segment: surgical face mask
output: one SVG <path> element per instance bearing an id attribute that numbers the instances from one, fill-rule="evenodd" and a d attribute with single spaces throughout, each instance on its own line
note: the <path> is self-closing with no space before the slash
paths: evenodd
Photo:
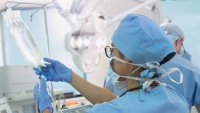
<path id="1" fill-rule="evenodd" d="M 177 68 L 163 69 L 158 66 L 160 66 L 158 62 L 148 62 L 142 65 L 143 64 L 135 64 L 127 62 L 115 56 L 113 57 L 111 57 L 111 61 L 110 62 L 114 59 L 122 63 L 130 64 L 138 67 L 129 74 L 125 76 L 124 75 L 120 75 L 116 73 L 111 70 L 112 74 L 111 75 L 113 84 L 115 84 L 121 76 L 121 78 L 122 78 L 134 80 L 140 81 L 143 89 L 146 89 L 150 87 L 151 83 L 155 82 L 161 84 L 159 80 L 159 78 L 161 78 L 167 76 L 168 76 L 171 81 L 177 84 L 181 84 L 183 81 L 183 76 L 181 71 Z M 172 73 L 176 71 L 178 71 L 180 74 L 180 81 L 177 81 L 173 79 L 170 75 Z M 145 70 L 140 73 L 140 77 L 135 77 L 129 75 L 133 75 L 137 70 L 141 68 L 142 66 Z M 157 75 L 155 78 L 154 75 Z M 110 69 L 112 69 L 111 67 Z"/>
<path id="2" fill-rule="evenodd" d="M 112 70 L 113 73 L 115 73 L 115 81 L 114 79 L 115 83 L 120 77 L 122 78 L 126 78 L 127 80 L 130 76 L 131 75 L 132 75 L 138 70 L 142 67 L 144 67 L 140 64 L 136 64 L 125 61 L 115 56 L 113 57 L 111 57 L 110 62 L 110 66 L 111 68 L 109 69 L 112 69 L 111 63 L 113 60 L 117 60 L 119 62 L 126 64 L 132 65 L 137 67 L 139 68 L 137 68 L 131 72 L 126 75 L 120 75 L 115 72 Z M 132 77 L 138 80 L 140 80 L 140 78 L 138 77 Z"/>
<path id="3" fill-rule="evenodd" d="M 128 63 L 127 62 L 120 59 L 116 57 L 112 57 L 110 60 L 110 62 L 108 72 L 109 82 L 111 82 L 111 84 L 112 84 L 114 88 L 110 90 L 114 91 L 112 92 L 119 96 L 124 92 L 127 91 L 127 82 L 126 80 L 122 81 L 118 80 L 122 75 L 120 75 L 113 71 L 111 64 L 112 60 L 114 59 L 120 62 L 126 63 L 124 62 Z M 137 70 L 141 67 L 139 67 L 134 71 L 132 71 L 132 74 Z"/>
<path id="4" fill-rule="evenodd" d="M 105 85 L 110 88 L 110 89 L 115 95 L 119 96 L 126 91 L 127 91 L 127 81 L 125 80 L 126 81 L 121 81 L 116 79 L 117 76 L 115 75 L 118 73 L 113 72 L 111 65 L 109 65 L 109 68 L 107 73 L 106 84 Z"/>

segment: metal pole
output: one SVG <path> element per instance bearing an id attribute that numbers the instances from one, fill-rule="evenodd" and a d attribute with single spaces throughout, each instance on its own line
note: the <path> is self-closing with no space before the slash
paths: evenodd
<path id="1" fill-rule="evenodd" d="M 44 10 L 44 15 L 45 23 L 45 27 L 47 39 L 47 46 L 48 48 L 47 47 L 48 51 L 48 55 L 50 59 L 50 42 L 49 37 L 48 26 L 47 13 L 45 5 L 43 8 Z M 54 101 L 55 99 L 54 93 L 53 88 L 54 90 L 53 86 L 53 82 L 51 82 L 51 95 Z"/>
<path id="2" fill-rule="evenodd" d="M 139 9 L 148 5 L 151 3 L 157 1 L 155 0 L 146 0 L 146 2 L 142 3 L 142 4 L 135 7 L 117 16 L 109 20 L 108 23 L 110 25 L 116 22 L 117 21 L 119 21 L 127 15 L 132 12 L 139 10 Z"/>
<path id="3" fill-rule="evenodd" d="M 6 58 L 5 47 L 5 43 L 3 35 L 3 27 L 4 29 L 3 22 L 3 15 L 1 11 L 0 14 L 1 12 L 0 17 L 0 21 L 1 27 L 0 25 L 1 29 L 0 33 L 1 37 L 0 35 L 1 39 L 1 43 L 2 53 L 3 60 L 2 58 L 2 64 L 3 66 L 7 64 L 6 62 Z"/>

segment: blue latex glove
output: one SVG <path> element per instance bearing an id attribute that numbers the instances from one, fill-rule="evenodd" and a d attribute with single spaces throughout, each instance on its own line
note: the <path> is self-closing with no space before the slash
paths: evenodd
<path id="1" fill-rule="evenodd" d="M 39 109 L 40 113 L 42 113 L 45 109 L 49 109 L 51 112 L 52 113 L 53 113 L 53 109 L 51 104 L 51 100 L 50 96 L 49 96 L 47 91 L 46 88 L 47 87 L 46 84 L 46 80 L 43 78 L 40 79 L 40 84 L 36 84 L 34 88 L 34 99 Z"/>
<path id="2" fill-rule="evenodd" d="M 47 66 L 45 67 L 40 67 L 40 69 L 36 68 L 33 68 L 33 69 L 37 75 L 42 75 L 48 80 L 46 81 L 51 81 L 60 82 L 58 81 L 70 83 L 72 78 L 72 70 L 68 68 L 63 64 L 58 61 L 52 59 L 46 58 L 44 58 L 44 62 L 45 61 L 49 64 L 44 64 Z"/>

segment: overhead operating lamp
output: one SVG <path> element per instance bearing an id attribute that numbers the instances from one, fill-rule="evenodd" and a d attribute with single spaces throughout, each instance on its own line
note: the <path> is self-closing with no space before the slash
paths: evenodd
<path id="1" fill-rule="evenodd" d="M 107 26 L 112 24 L 120 20 L 126 16 L 128 14 L 133 12 L 150 5 L 156 1 L 157 0 L 140 1 L 141 4 L 138 5 L 122 13 L 113 18 L 110 18 L 106 16 L 103 12 L 96 8 L 100 2 L 105 0 L 53 0 L 60 13 L 66 20 L 71 26 L 72 29 L 71 32 L 66 35 L 66 49 L 72 53 L 72 58 L 73 58 L 76 65 L 80 69 L 86 73 L 90 73 L 95 71 L 94 70 L 98 63 L 99 63 L 101 51 L 98 50 L 103 50 L 107 43 L 107 37 L 106 30 Z M 153 4 L 152 7 L 154 6 Z"/>
<path id="2" fill-rule="evenodd" d="M 106 23 L 100 12 L 94 11 L 91 15 L 84 20 L 83 24 L 80 28 L 80 29 L 73 32 L 66 36 L 66 40 L 65 45 L 66 45 L 66 49 L 71 52 L 75 63 L 78 67 L 78 68 L 82 70 L 86 73 L 93 73 L 96 67 L 99 63 L 100 59 L 100 55 L 103 51 L 105 49 L 103 49 L 107 44 L 108 40 L 106 30 Z"/>
<path id="3" fill-rule="evenodd" d="M 101 12 L 95 10 L 96 6 L 100 3 L 100 0 L 53 0 L 59 12 L 71 26 L 71 31 L 70 33 L 66 35 L 66 49 L 71 52 L 75 63 L 77 67 L 86 73 L 90 73 L 94 72 L 95 69 L 100 60 L 100 53 L 102 53 L 104 47 L 105 47 L 107 43 L 106 24 L 105 20 Z"/>
<path id="4" fill-rule="evenodd" d="M 79 29 L 83 19 L 87 18 L 90 15 L 97 5 L 101 0 L 53 0 L 60 13 L 66 20 L 71 26 L 72 30 L 77 30 Z"/>

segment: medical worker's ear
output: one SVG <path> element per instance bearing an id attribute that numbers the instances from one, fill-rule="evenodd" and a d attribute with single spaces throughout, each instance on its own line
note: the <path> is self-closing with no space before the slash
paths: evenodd
<path id="1" fill-rule="evenodd" d="M 175 42 L 174 46 L 175 46 L 176 51 L 179 55 L 181 52 L 181 50 L 184 39 L 181 37 L 179 37 Z"/>

